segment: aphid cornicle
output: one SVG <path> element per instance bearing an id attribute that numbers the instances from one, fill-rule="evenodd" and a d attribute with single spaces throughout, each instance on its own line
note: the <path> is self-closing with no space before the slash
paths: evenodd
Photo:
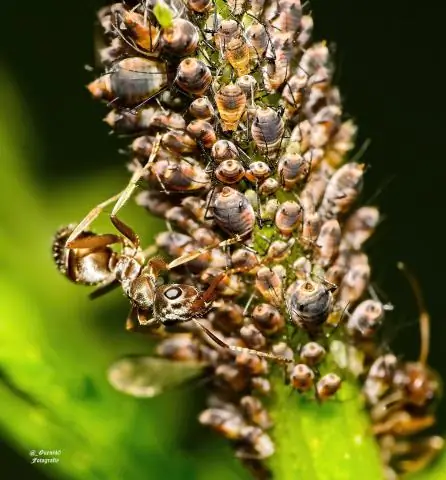
<path id="1" fill-rule="evenodd" d="M 285 126 L 282 118 L 279 113 L 269 107 L 265 108 L 257 108 L 251 128 L 252 137 L 257 148 L 261 153 L 271 158 L 276 158 L 280 150 Z"/>
<path id="2" fill-rule="evenodd" d="M 191 57 L 182 60 L 177 69 L 175 80 L 175 84 L 183 91 L 191 95 L 199 97 L 204 96 L 209 87 L 212 82 L 212 75 L 208 66 L 203 62 Z"/>
<path id="3" fill-rule="evenodd" d="M 161 61 L 136 57 L 130 57 L 122 60 L 114 64 L 110 72 L 102 76 L 90 83 L 87 87 L 95 99 L 110 101 L 116 101 L 125 106 L 131 107 L 148 100 L 156 95 L 167 87 L 167 75 L 166 64 Z"/>
<path id="4" fill-rule="evenodd" d="M 217 225 L 223 230 L 232 235 L 238 234 L 244 237 L 251 234 L 255 223 L 255 214 L 253 208 L 244 194 L 230 187 L 224 186 L 220 192 L 216 193 L 212 205 L 213 212 Z"/>
<path id="5" fill-rule="evenodd" d="M 236 130 L 246 106 L 246 96 L 237 84 L 229 84 L 224 86 L 217 92 L 215 97 L 218 111 L 222 122 L 222 127 L 224 131 L 232 131 Z"/>

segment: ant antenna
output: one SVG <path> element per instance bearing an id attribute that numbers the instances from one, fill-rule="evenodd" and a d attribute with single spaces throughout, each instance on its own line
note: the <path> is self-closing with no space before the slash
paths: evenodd
<path id="1" fill-rule="evenodd" d="M 422 294 L 420 285 L 418 280 L 403 262 L 398 262 L 397 266 L 405 275 L 412 289 L 416 299 L 419 312 L 419 320 L 421 341 L 421 345 L 419 359 L 419 363 L 426 365 L 429 352 L 430 334 L 430 316 L 427 311 L 424 299 Z"/>

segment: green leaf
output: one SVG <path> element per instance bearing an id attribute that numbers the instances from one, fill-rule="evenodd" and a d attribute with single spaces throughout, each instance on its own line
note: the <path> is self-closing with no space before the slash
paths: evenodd
<path id="1" fill-rule="evenodd" d="M 171 10 L 167 5 L 167 4 L 162 1 L 158 1 L 154 7 L 153 12 L 157 20 L 162 28 L 168 28 L 172 26 L 173 18 L 173 14 Z"/>

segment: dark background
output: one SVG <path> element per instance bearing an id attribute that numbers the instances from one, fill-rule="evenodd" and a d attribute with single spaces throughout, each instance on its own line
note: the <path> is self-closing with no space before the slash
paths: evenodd
<path id="1" fill-rule="evenodd" d="M 408 358 L 416 359 L 419 347 L 415 302 L 405 279 L 396 268 L 397 261 L 404 260 L 419 277 L 432 318 L 431 364 L 446 377 L 446 364 L 443 352 L 446 330 L 444 305 L 446 260 L 444 249 L 445 239 L 446 174 L 444 68 L 443 12 L 433 4 L 422 3 L 413 8 L 403 1 L 382 2 L 335 0 L 315 0 L 310 3 L 314 13 L 317 39 L 325 39 L 335 47 L 337 78 L 344 100 L 346 114 L 354 118 L 359 126 L 358 147 L 368 138 L 372 142 L 363 159 L 368 165 L 363 203 L 379 205 L 385 219 L 368 248 L 374 265 L 374 279 L 386 301 L 390 300 L 397 308 L 383 338 Z M 107 135 L 107 127 L 101 122 L 104 112 L 102 106 L 92 101 L 83 87 L 93 76 L 82 68 L 85 63 L 94 63 L 93 23 L 99 2 L 86 0 L 67 2 L 22 0 L 3 4 L 0 34 L 0 67 L 12 72 L 31 113 L 34 127 L 44 149 L 43 162 L 29 166 L 37 180 L 44 188 L 51 189 L 52 184 L 87 175 L 99 175 L 109 162 L 122 162 L 116 152 L 119 141 Z M 2 444 L 2 469 L 9 469 L 28 478 L 44 478 L 6 446 Z M 446 413 L 444 405 L 440 410 L 441 428 L 446 431 Z"/>

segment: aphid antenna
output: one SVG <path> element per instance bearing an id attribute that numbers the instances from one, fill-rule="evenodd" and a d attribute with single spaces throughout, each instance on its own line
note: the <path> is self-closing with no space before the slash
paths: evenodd
<path id="1" fill-rule="evenodd" d="M 370 295 L 373 300 L 380 303 L 385 311 L 390 311 L 394 310 L 394 306 L 390 303 L 383 304 L 380 299 L 376 291 L 375 287 L 371 284 L 369 284 L 368 289 Z"/>
<path id="2" fill-rule="evenodd" d="M 428 313 L 422 293 L 420 284 L 418 280 L 408 267 L 402 262 L 398 262 L 397 266 L 405 275 L 412 289 L 417 303 L 419 314 L 419 321 L 421 342 L 419 358 L 419 363 L 426 366 L 429 353 L 430 337 L 430 316 Z"/>

